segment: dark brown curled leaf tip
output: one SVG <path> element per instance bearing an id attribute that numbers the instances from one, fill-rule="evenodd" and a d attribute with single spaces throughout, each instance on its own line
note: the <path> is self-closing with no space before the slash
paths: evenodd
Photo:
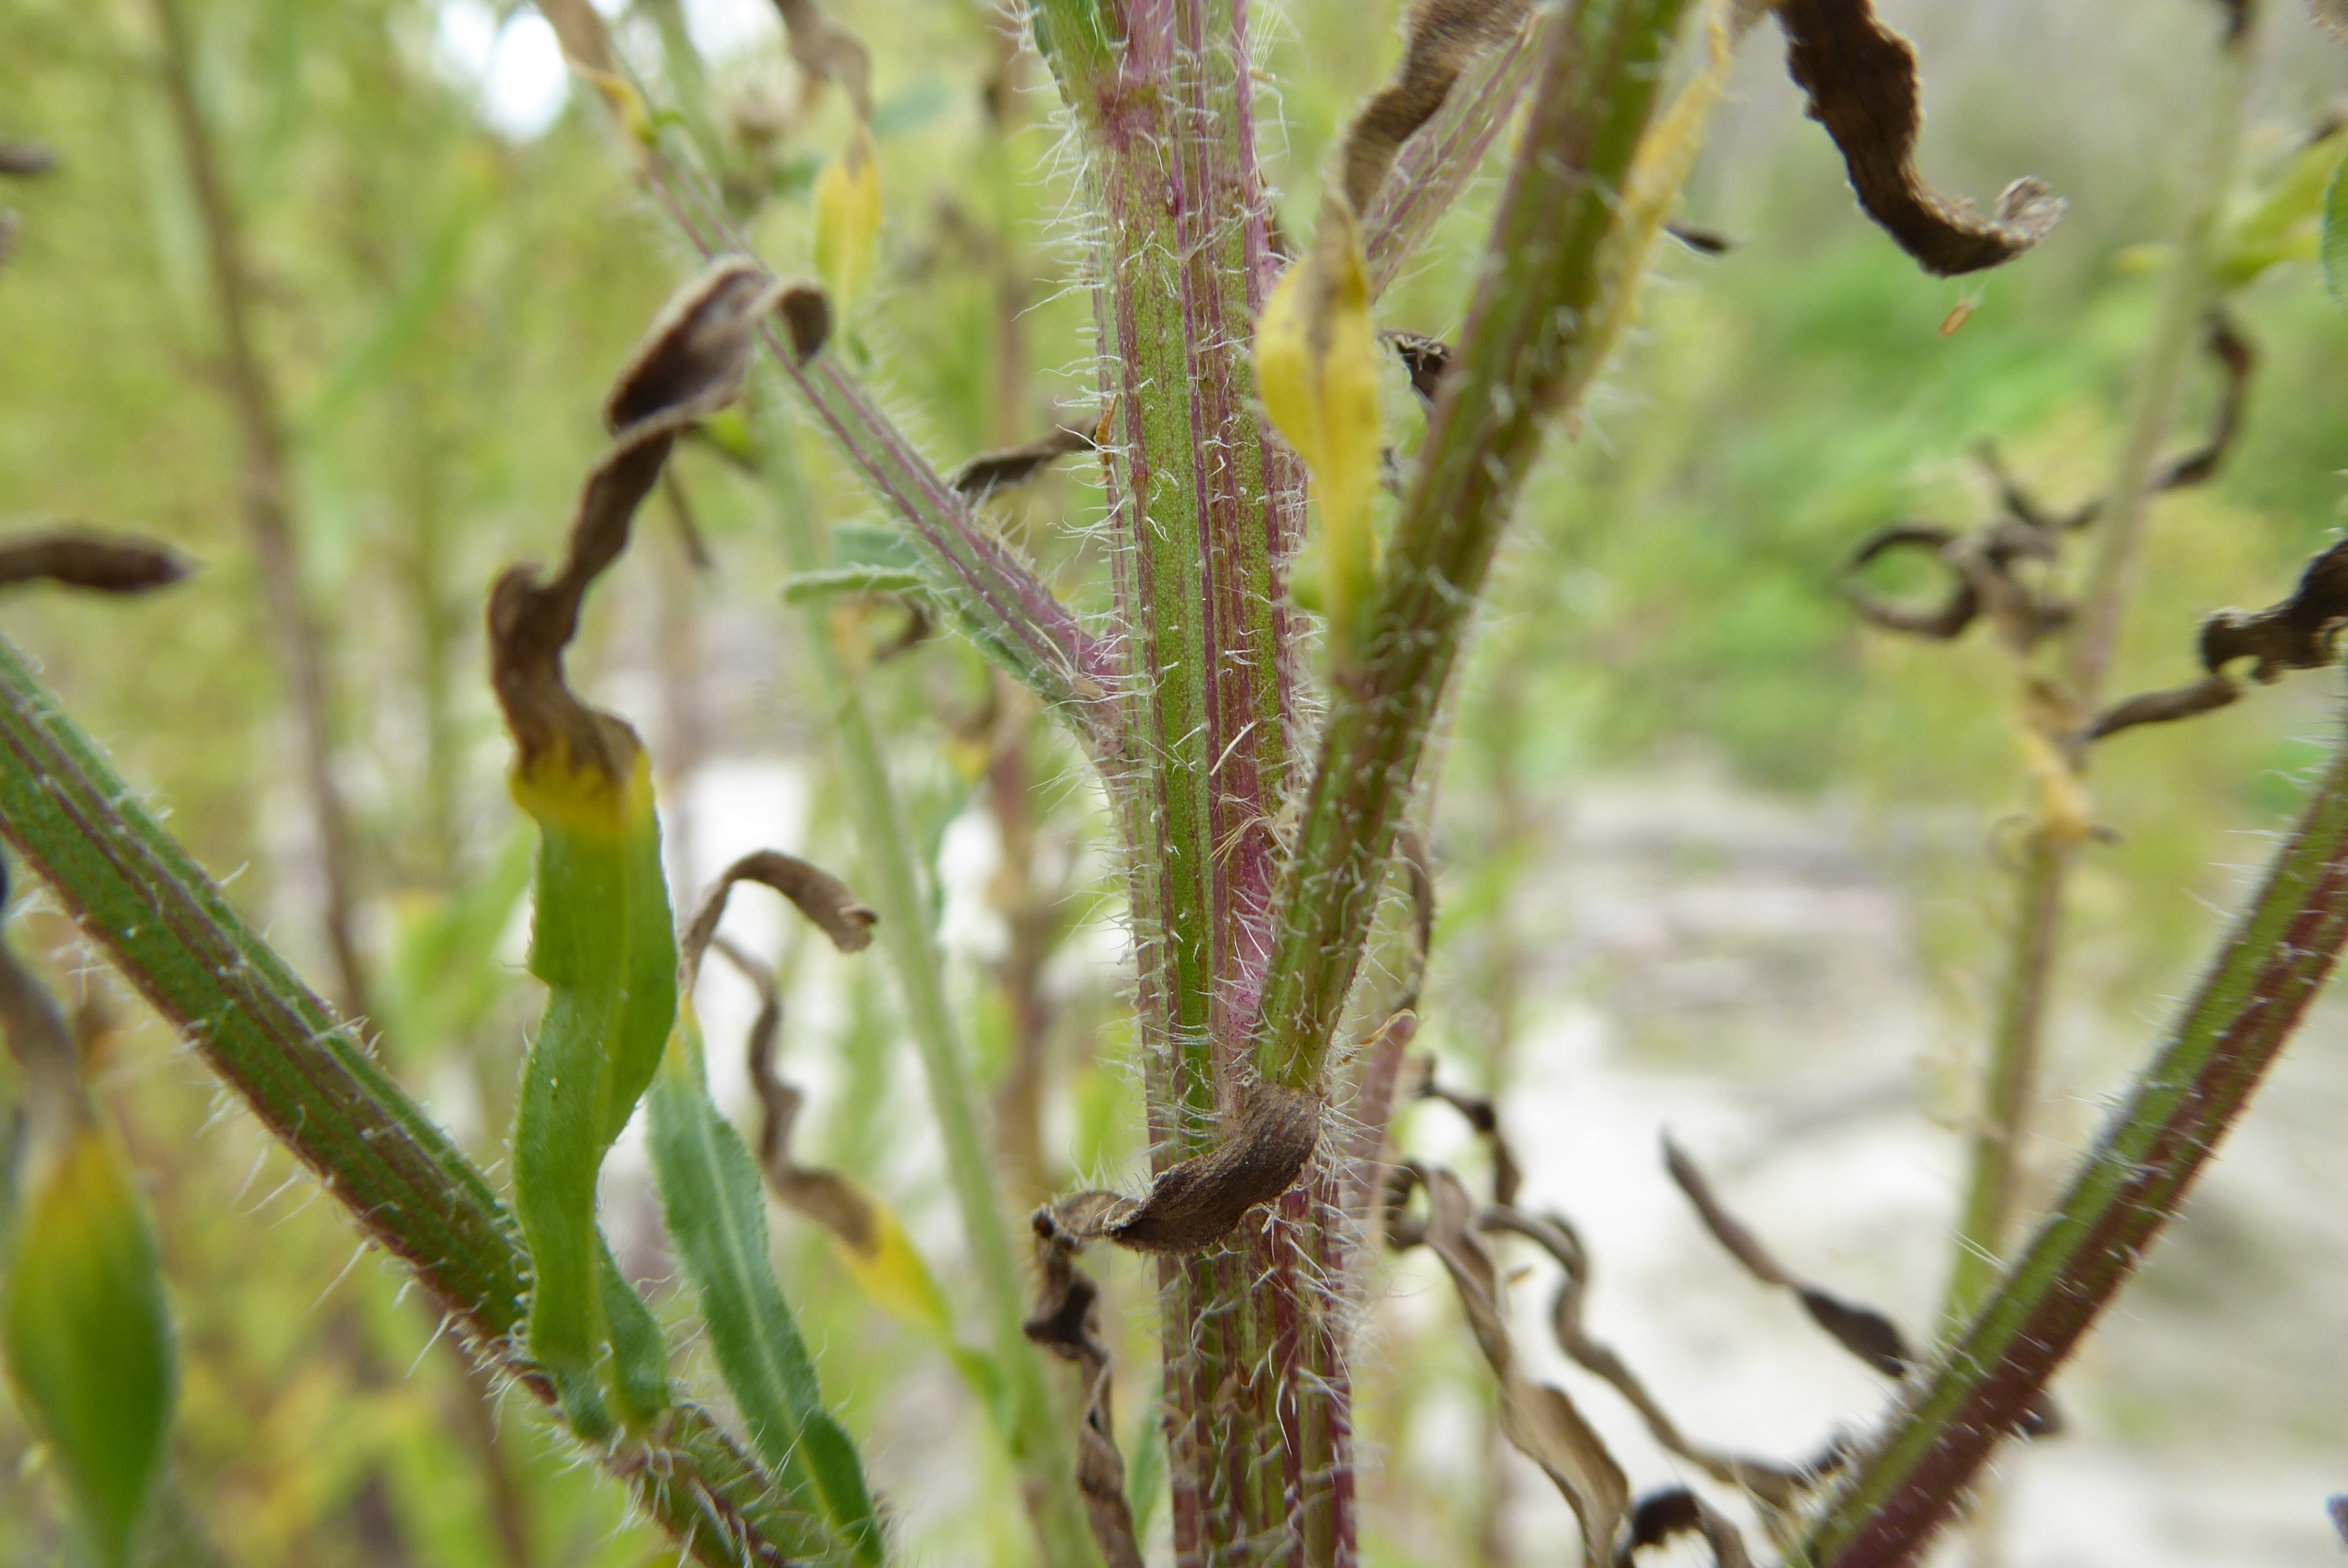
<path id="1" fill-rule="evenodd" d="M 1413 0 L 1404 17 L 1405 54 L 1394 79 L 1366 102 L 1345 133 L 1339 155 L 1340 189 L 1355 213 L 1368 211 L 1404 143 L 1440 109 L 1465 69 L 1480 55 L 1506 41 L 1523 25 L 1531 8 L 1527 0 Z"/>
<path id="2" fill-rule="evenodd" d="M 1751 1555 L 1733 1523 L 1688 1489 L 1674 1487 L 1645 1496 L 1634 1505 L 1614 1559 L 1615 1568 L 1630 1568 L 1638 1552 L 1657 1546 L 1683 1534 L 1701 1534 L 1712 1551 L 1715 1568 L 1749 1568 Z"/>
<path id="3" fill-rule="evenodd" d="M 1935 606 L 1913 606 L 1890 602 L 1847 580 L 1840 586 L 1843 596 L 1863 620 L 1882 630 L 1940 641 L 1952 641 L 1968 629 L 1982 611 L 1980 590 L 1969 578 L 1960 572 L 1947 598 Z M 1900 523 L 1874 531 L 1856 547 L 1843 567 L 1846 578 L 1900 548 L 1926 550 L 1945 561 L 1959 538 L 1951 530 L 1929 524 Z"/>
<path id="4" fill-rule="evenodd" d="M 1451 364 L 1452 351 L 1449 344 L 1437 338 L 1396 331 L 1386 331 L 1379 334 L 1400 360 L 1409 376 L 1413 391 L 1425 405 L 1431 406 Z"/>
<path id="5" fill-rule="evenodd" d="M 1798 1286 L 1797 1296 L 1812 1319 L 1855 1357 L 1883 1376 L 1895 1380 L 1904 1378 L 1913 1363 L 1908 1346 L 1897 1327 L 1880 1313 L 1808 1286 Z"/>
<path id="6" fill-rule="evenodd" d="M 831 311 L 826 295 L 815 284 L 797 283 L 785 288 L 777 305 L 788 333 L 797 363 L 803 366 L 823 351 L 831 331 Z"/>
<path id="7" fill-rule="evenodd" d="M 696 973 L 726 910 L 732 889 L 742 882 L 754 882 L 781 894 L 825 934 L 840 952 L 856 953 L 869 948 L 878 915 L 856 898 L 844 882 L 808 862 L 779 851 L 761 850 L 747 855 L 726 867 L 703 898 L 680 941 L 680 964 L 687 977 Z"/>
<path id="8" fill-rule="evenodd" d="M 1136 1251 L 1184 1255 L 1205 1250 L 1231 1233 L 1249 1211 L 1278 1197 L 1292 1186 L 1312 1157 L 1321 1134 L 1322 1107 L 1317 1096 L 1262 1081 L 1243 1091 L 1241 1103 L 1219 1146 L 1161 1171 L 1139 1199 L 1099 1191 L 1080 1192 L 1052 1205 L 1050 1216 L 1059 1228 L 1076 1240 L 1106 1239 Z"/>
<path id="9" fill-rule="evenodd" d="M 650 328 L 608 397 L 603 411 L 607 430 L 621 436 L 656 419 L 675 428 L 714 412 L 737 396 L 747 374 L 757 331 L 784 292 L 782 285 L 755 261 L 740 257 L 721 257 L 671 299 Z"/>
<path id="10" fill-rule="evenodd" d="M 587 590 L 626 548 L 635 514 L 656 483 L 679 432 L 729 403 L 741 390 L 757 333 L 779 287 L 755 261 L 723 257 L 679 292 L 658 315 L 607 397 L 603 414 L 616 445 L 586 482 L 573 521 L 564 566 L 551 580 L 531 566 L 510 568 L 493 587 L 489 613 L 492 682 L 526 772 L 550 756 L 617 784 L 626 778 L 642 747 L 624 723 L 584 705 L 568 688 L 562 663 Z"/>
<path id="11" fill-rule="evenodd" d="M 14 141 L 0 141 L 0 176 L 31 178 L 48 174 L 57 168 L 59 160 L 54 150 L 35 143 Z"/>
<path id="12" fill-rule="evenodd" d="M 2202 448 L 2174 460 L 2152 482 L 2152 488 L 2162 491 L 2204 485 L 2213 477 L 2231 449 L 2240 425 L 2256 355 L 2252 346 L 2222 311 L 2210 312 L 2202 343 L 2224 375 L 2224 384 L 2210 433 Z"/>
<path id="13" fill-rule="evenodd" d="M 2116 702 L 2097 714 L 2083 732 L 2083 739 L 2091 743 L 2118 733 L 2145 724 L 2175 723 L 2231 704 L 2242 695 L 2240 686 L 2227 675 L 2213 673 L 2190 685 L 2142 694 Z"/>
<path id="14" fill-rule="evenodd" d="M 1783 0 L 1776 11 L 1788 40 L 1787 71 L 1809 96 L 1808 114 L 1822 124 L 1843 154 L 1851 184 L 1864 210 L 1929 273 L 1952 276 L 1996 266 L 2033 247 L 2051 231 L 2065 210 L 2065 203 L 2036 179 L 2017 179 L 2002 194 L 1993 215 L 1985 220 L 1967 202 L 1942 197 L 1921 182 L 1913 158 L 1921 119 L 1914 52 L 1905 39 L 1879 22 L 1868 0 Z"/>
<path id="15" fill-rule="evenodd" d="M 1757 1238 L 1721 1205 L 1703 1173 L 1667 1134 L 1663 1143 L 1667 1171 L 1692 1204 L 1708 1232 L 1732 1256 L 1760 1282 L 1780 1287 L 1800 1288 L 1798 1282 L 1770 1255 Z"/>
<path id="16" fill-rule="evenodd" d="M 982 455 L 967 462 L 948 479 L 951 487 L 967 500 L 975 503 L 999 490 L 1027 483 L 1057 458 L 1097 450 L 1096 436 L 1085 430 L 1062 425 L 1038 440 L 1021 446 Z"/>
<path id="17" fill-rule="evenodd" d="M 146 540 L 71 529 L 0 540 L 0 587 L 42 581 L 112 595 L 137 595 L 182 581 L 191 569 L 186 559 L 161 544 Z"/>
<path id="18" fill-rule="evenodd" d="M 1705 256 L 1715 257 L 1725 255 L 1734 249 L 1734 242 L 1717 231 L 1679 223 L 1666 223 L 1663 231 L 1685 248 Z"/>

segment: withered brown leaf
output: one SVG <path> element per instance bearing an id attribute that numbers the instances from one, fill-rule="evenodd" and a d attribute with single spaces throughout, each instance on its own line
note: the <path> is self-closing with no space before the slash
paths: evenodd
<path id="1" fill-rule="evenodd" d="M 1781 0 L 1776 11 L 1788 40 L 1787 72 L 1809 96 L 1808 113 L 1824 126 L 1844 155 L 1849 179 L 1865 211 L 1929 272 L 1948 277 L 1999 265 L 2037 244 L 2059 220 L 2065 204 L 2034 179 L 2016 179 L 2002 195 L 1993 216 L 1984 220 L 1967 202 L 1941 196 L 1923 183 L 1913 161 L 1921 119 L 1915 55 L 1908 41 L 1879 22 L 1868 0 Z"/>

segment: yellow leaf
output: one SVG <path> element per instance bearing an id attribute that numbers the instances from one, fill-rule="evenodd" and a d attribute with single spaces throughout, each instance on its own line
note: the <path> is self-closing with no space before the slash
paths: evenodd
<path id="1" fill-rule="evenodd" d="M 1259 395 L 1272 425 L 1306 464 L 1319 510 L 1320 595 L 1326 605 L 1333 646 L 1343 656 L 1350 652 L 1377 565 L 1377 544 L 1370 525 L 1370 507 L 1381 467 L 1382 431 L 1378 403 L 1377 359 L 1362 249 L 1354 215 L 1341 199 L 1326 200 L 1312 252 L 1280 279 L 1260 318 L 1254 348 Z"/>
<path id="2" fill-rule="evenodd" d="M 869 1226 L 862 1247 L 850 1244 L 836 1231 L 829 1232 L 839 1260 L 857 1285 L 875 1305 L 902 1321 L 948 1341 L 953 1337 L 951 1317 L 942 1292 L 893 1210 L 869 1193 L 860 1193 L 868 1209 Z"/>
<path id="3" fill-rule="evenodd" d="M 839 317 L 847 318 L 854 298 L 870 272 L 876 251 L 881 216 L 881 200 L 876 151 L 868 128 L 860 123 L 849 145 L 825 169 L 814 188 L 816 269 L 830 294 Z"/>

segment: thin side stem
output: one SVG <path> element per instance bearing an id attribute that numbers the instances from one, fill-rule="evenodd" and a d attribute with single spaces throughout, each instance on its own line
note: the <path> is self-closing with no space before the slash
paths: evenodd
<path id="1" fill-rule="evenodd" d="M 157 824 L 10 646 L 0 641 L 0 833 L 56 892 L 84 931 L 269 1130 L 307 1166 L 374 1241 L 404 1262 L 479 1362 L 551 1407 L 551 1386 L 518 1349 L 528 1268 L 512 1221 L 482 1176 L 230 906 L 218 888 Z M 787 1560 L 777 1542 L 799 1532 L 780 1512 L 774 1481 L 696 1407 L 675 1409 L 653 1440 L 597 1451 L 605 1468 L 629 1483 L 644 1511 L 707 1568 L 774 1568 Z"/>
<path id="2" fill-rule="evenodd" d="M 1502 529 L 1563 388 L 1587 384 L 1597 349 L 1582 329 L 1603 315 L 1605 289 L 1629 281 L 1607 276 L 1601 251 L 1620 219 L 1618 197 L 1649 114 L 1684 0 L 1586 0 L 1554 23 L 1524 144 L 1499 214 L 1456 364 L 1433 416 L 1420 468 L 1395 528 L 1363 668 L 1334 698 L 1280 904 L 1273 953 L 1255 1043 L 1263 1076 L 1301 1089 L 1318 1083 L 1367 938 L 1395 829 L 1408 804 L 1431 723 L 1480 595 Z"/>
<path id="3" fill-rule="evenodd" d="M 932 1109 L 945 1146 L 947 1168 L 987 1317 L 992 1346 L 1011 1395 L 1014 1451 L 1046 1568 L 1093 1568 L 1100 1560 L 1076 1483 L 1075 1446 L 1056 1411 L 1038 1350 L 1024 1335 L 1025 1306 L 1001 1196 L 989 1164 L 960 1033 L 943 985 L 943 968 L 890 774 L 864 702 L 861 671 L 840 650 L 829 604 L 818 600 L 805 612 L 813 688 L 827 695 L 865 874 L 858 885 L 880 915 L 879 931 L 897 978 L 911 1032 L 922 1059 Z M 761 399 L 761 458 L 774 495 L 788 564 L 796 571 L 820 569 L 827 552 L 793 466 L 788 431 L 771 395 Z"/>
<path id="4" fill-rule="evenodd" d="M 2116 1296 L 2292 1034 L 2348 941 L 2348 744 L 2343 745 L 2207 977 L 2028 1247 L 1859 1461 L 1791 1561 L 1824 1568 L 1886 1568 L 1909 1562 L 1954 1514 L 1994 1448 L 2019 1427 L 2054 1373 Z"/>
<path id="5" fill-rule="evenodd" d="M 2103 692 L 2135 579 L 2137 553 L 2160 453 L 2168 436 L 2203 318 L 2216 292 L 2214 253 L 2218 220 L 2234 179 L 2257 58 L 2259 5 L 2247 0 L 2221 47 L 2209 138 L 2195 173 L 2171 270 L 2165 282 L 2154 329 L 2137 378 L 2124 442 L 2096 533 L 2096 550 L 2076 621 L 2063 647 L 2064 675 L 2074 712 L 2093 712 Z M 1943 1318 L 1949 1329 L 1967 1321 L 1993 1282 L 2023 1214 L 2021 1153 L 2032 1112 L 2040 1096 L 2046 1015 L 2065 920 L 2068 883 L 2080 845 L 2033 833 L 2020 882 L 1998 1016 L 1985 1068 L 1980 1121 L 1972 1140 L 1967 1193 L 1960 1220 Z"/>
<path id="6" fill-rule="evenodd" d="M 319 855 L 322 887 L 321 923 L 335 968 L 338 1001 L 346 1019 L 368 1014 L 367 979 L 355 928 L 355 874 L 348 815 L 333 766 L 332 696 L 324 636 L 302 581 L 299 542 L 292 510 L 291 459 L 282 404 L 273 379 L 258 349 L 253 326 L 253 281 L 240 211 L 224 178 L 216 141 L 194 83 L 194 44 L 183 0 L 154 0 L 161 36 L 160 74 L 205 235 L 226 392 L 242 446 L 242 510 L 273 625 L 277 664 L 290 700 L 297 733 L 303 782 Z"/>

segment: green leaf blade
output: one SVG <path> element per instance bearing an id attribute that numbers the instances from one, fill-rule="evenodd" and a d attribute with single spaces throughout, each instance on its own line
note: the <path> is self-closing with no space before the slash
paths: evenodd
<path id="1" fill-rule="evenodd" d="M 882 1561 L 882 1534 L 854 1444 L 822 1405 L 816 1372 L 769 1261 L 763 1190 L 750 1151 L 708 1096 L 700 1067 L 697 1033 L 688 1013 L 676 1032 L 652 1092 L 650 1149 L 663 1211 L 677 1256 L 698 1301 L 715 1358 L 747 1425 L 753 1448 L 810 1512 L 819 1512 L 830 1524 L 833 1553 L 858 1563 L 877 1564 Z"/>
<path id="2" fill-rule="evenodd" d="M 52 1442 L 74 1500 L 77 1522 L 94 1558 L 109 1568 L 128 1562 L 162 1466 L 176 1386 L 172 1337 L 155 1238 L 120 1144 L 100 1122 L 85 1115 L 28 1186 L 5 1301 L 5 1335 L 9 1368 L 26 1408 Z"/>

